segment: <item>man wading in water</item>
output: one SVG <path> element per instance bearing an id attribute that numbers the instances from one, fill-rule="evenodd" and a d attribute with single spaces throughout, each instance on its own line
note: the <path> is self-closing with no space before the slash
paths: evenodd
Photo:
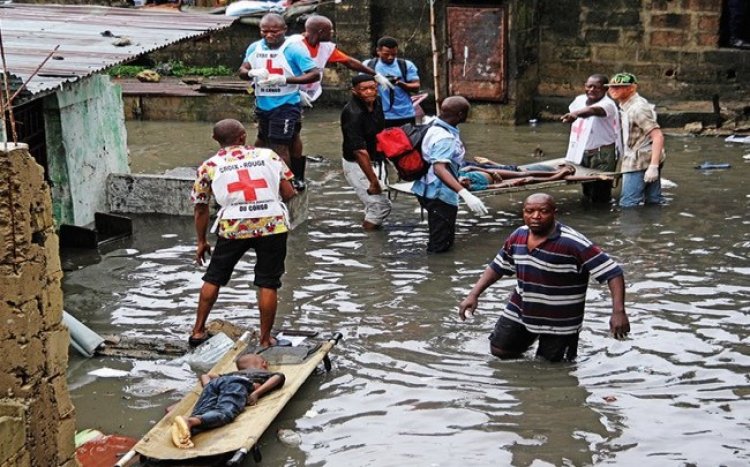
<path id="1" fill-rule="evenodd" d="M 463 321 L 477 309 L 479 295 L 503 276 L 517 275 L 517 284 L 489 339 L 491 353 L 502 359 L 519 358 L 538 339 L 537 356 L 549 361 L 574 360 L 577 354 L 578 338 L 583 322 L 586 293 L 590 275 L 600 282 L 607 281 L 612 299 L 612 314 L 610 320 L 610 331 L 616 339 L 624 338 L 631 331 L 624 303 L 624 273 L 620 266 L 598 247 L 577 231 L 556 221 L 556 202 L 550 195 L 539 193 L 528 196 L 523 205 L 524 226 L 519 228 L 509 236 L 495 258 L 487 267 L 468 295 L 459 305 L 459 317 Z"/>

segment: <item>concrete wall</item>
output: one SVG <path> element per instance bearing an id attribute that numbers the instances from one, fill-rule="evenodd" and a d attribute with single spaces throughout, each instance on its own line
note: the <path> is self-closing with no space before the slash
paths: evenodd
<path id="1" fill-rule="evenodd" d="M 45 124 L 49 170 L 49 176 L 53 184 L 54 213 L 56 222 L 81 226 L 94 222 L 94 212 L 106 210 L 106 178 L 111 173 L 129 173 L 127 150 L 127 140 L 120 86 L 112 84 L 107 75 L 95 75 L 82 81 L 68 85 L 54 95 L 45 98 Z"/>
<path id="2" fill-rule="evenodd" d="M 750 53 L 744 50 L 719 48 L 719 40 L 722 0 L 611 0 L 605 4 L 592 0 L 561 0 L 554 2 L 541 2 L 540 84 L 538 90 L 542 107 L 555 104 L 555 97 L 564 96 L 565 106 L 571 97 L 582 92 L 582 84 L 589 74 L 600 72 L 610 75 L 624 70 L 638 75 L 640 92 L 658 104 L 670 101 L 710 101 L 714 95 L 727 104 L 750 101 L 750 87 L 747 78 L 750 74 Z"/>
<path id="3" fill-rule="evenodd" d="M 0 173 L 3 179 L 0 185 L 0 298 L 0 398 L 0 466 L 74 466 L 74 439 L 75 429 L 74 408 L 69 397 L 66 380 L 69 338 L 67 329 L 62 325 L 62 294 L 60 281 L 62 277 L 57 238 L 54 228 L 49 187 L 43 180 L 43 170 L 28 153 L 26 145 L 0 145 Z"/>

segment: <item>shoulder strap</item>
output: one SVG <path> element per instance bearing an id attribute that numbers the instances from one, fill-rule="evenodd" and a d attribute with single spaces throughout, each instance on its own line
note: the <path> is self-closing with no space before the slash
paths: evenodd
<path id="1" fill-rule="evenodd" d="M 374 70 L 376 65 L 377 65 L 379 58 L 380 57 L 376 57 L 376 58 L 367 59 L 363 64 L 368 67 L 372 68 Z"/>
<path id="2" fill-rule="evenodd" d="M 397 58 L 397 63 L 402 76 L 405 82 L 407 79 L 407 65 L 405 60 L 400 58 Z"/>

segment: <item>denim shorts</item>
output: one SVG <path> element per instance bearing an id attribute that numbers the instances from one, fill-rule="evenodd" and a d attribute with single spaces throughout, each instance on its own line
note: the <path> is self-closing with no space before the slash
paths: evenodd
<path id="1" fill-rule="evenodd" d="M 258 109 L 254 110 L 258 121 L 258 138 L 263 141 L 275 144 L 290 144 L 296 134 L 301 131 L 301 120 L 302 114 L 300 105 L 285 104 L 274 109 L 266 111 Z"/>

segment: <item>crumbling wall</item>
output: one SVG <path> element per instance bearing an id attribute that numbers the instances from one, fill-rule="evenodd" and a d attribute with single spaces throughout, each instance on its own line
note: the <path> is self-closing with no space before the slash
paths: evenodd
<path id="1" fill-rule="evenodd" d="M 564 110 L 572 97 L 582 92 L 582 86 L 586 78 L 593 73 L 613 74 L 622 71 L 634 72 L 639 80 L 639 92 L 658 105 L 670 101 L 712 101 L 714 97 L 724 103 L 750 101 L 750 89 L 747 85 L 747 77 L 750 73 L 750 53 L 744 50 L 720 47 L 720 32 L 723 0 L 614 0 L 607 2 L 588 0 L 560 0 L 555 2 L 541 2 L 540 84 L 538 88 L 539 97 L 551 104 L 556 96 L 563 96 Z"/>
<path id="2" fill-rule="evenodd" d="M 0 268 L 0 374 L 0 466 L 74 466 L 74 439 L 75 429 L 74 408 L 70 399 L 66 381 L 69 335 L 62 323 L 63 300 L 61 286 L 62 272 L 59 258 L 58 241 L 53 224 L 50 190 L 43 178 L 43 170 L 30 155 L 26 145 L 2 144 L 0 148 Z"/>

